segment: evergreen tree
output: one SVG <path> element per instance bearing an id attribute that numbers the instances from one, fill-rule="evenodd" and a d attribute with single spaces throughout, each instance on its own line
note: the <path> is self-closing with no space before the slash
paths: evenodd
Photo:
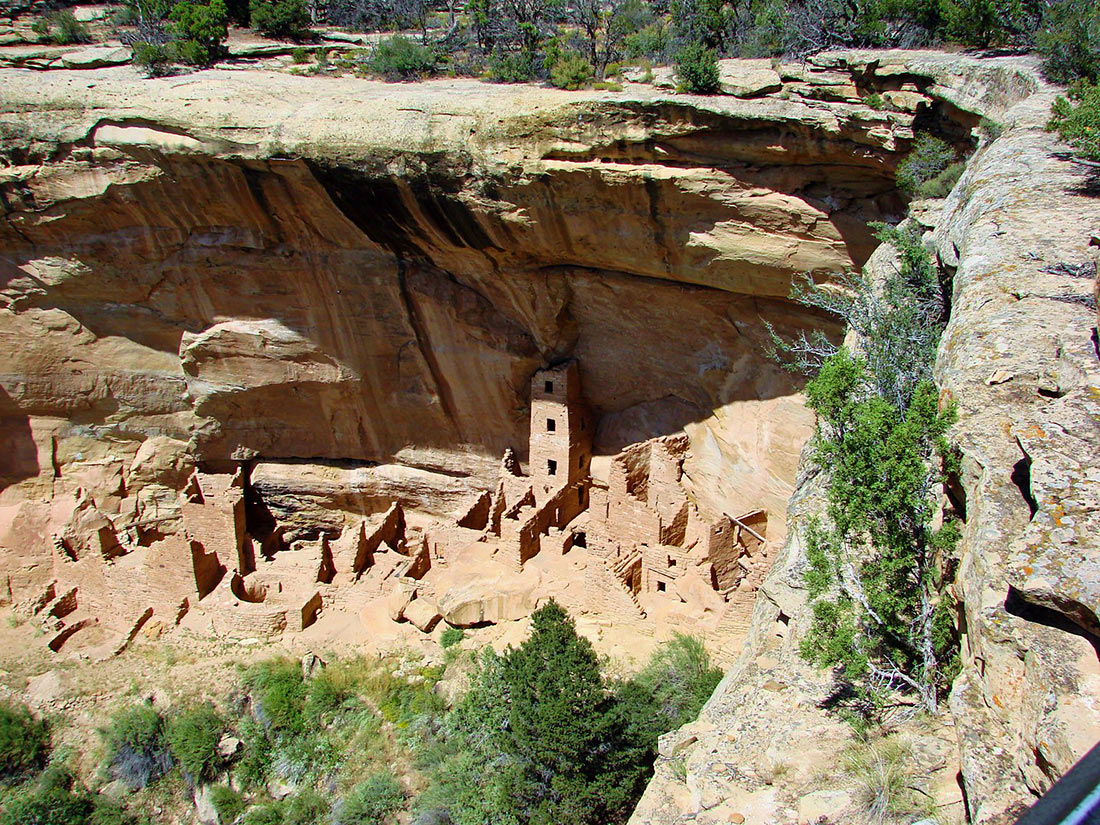
<path id="1" fill-rule="evenodd" d="M 800 302 L 832 311 L 859 334 L 859 352 L 837 347 L 820 334 L 787 344 L 773 337 L 779 351 L 794 356 L 791 367 L 816 374 L 806 387 L 807 402 L 818 418 L 811 453 L 814 464 L 826 473 L 827 521 L 815 520 L 806 531 L 807 562 L 805 578 L 814 621 L 801 646 L 803 656 L 819 665 L 833 667 L 858 695 L 857 711 L 864 717 L 874 713 L 877 699 L 887 689 L 911 690 L 933 714 L 957 670 L 957 648 L 949 600 L 942 594 L 958 529 L 951 521 L 936 530 L 934 517 L 935 489 L 955 461 L 944 438 L 955 414 L 950 405 L 941 410 L 931 375 L 936 348 L 944 323 L 944 285 L 916 230 L 879 227 L 877 237 L 897 249 L 899 265 L 874 284 L 866 274 L 850 273 L 838 279 L 849 289 L 838 295 L 807 280 L 791 293 Z"/>
<path id="2" fill-rule="evenodd" d="M 651 772 L 658 732 L 653 695 L 639 683 L 626 683 L 616 692 L 608 689 L 600 673 L 598 659 L 589 641 L 577 635 L 572 619 L 552 600 L 532 615 L 532 634 L 518 649 L 509 649 L 501 656 L 486 652 L 476 682 L 447 721 L 447 733 L 457 750 L 435 775 L 435 786 L 421 801 L 421 809 L 443 810 L 455 825 L 530 823 L 541 825 L 602 825 L 625 821 Z"/>

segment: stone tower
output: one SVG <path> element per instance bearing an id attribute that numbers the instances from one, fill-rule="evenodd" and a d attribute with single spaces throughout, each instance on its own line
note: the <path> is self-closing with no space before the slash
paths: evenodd
<path id="1" fill-rule="evenodd" d="M 529 448 L 530 477 L 536 498 L 542 499 L 565 486 L 584 481 L 588 476 L 591 458 L 592 425 L 581 395 L 579 372 L 576 361 L 571 361 L 534 373 L 531 386 L 531 426 Z"/>

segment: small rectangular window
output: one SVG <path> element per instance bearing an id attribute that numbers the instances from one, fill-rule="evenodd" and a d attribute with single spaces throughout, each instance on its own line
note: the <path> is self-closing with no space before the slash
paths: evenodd
<path id="1" fill-rule="evenodd" d="M 657 592 L 665 592 L 666 588 L 666 584 L 662 581 L 657 581 Z"/>
<path id="2" fill-rule="evenodd" d="M 549 394 L 554 392 L 554 386 L 553 381 L 547 380 L 544 384 L 544 391 Z"/>
<path id="3" fill-rule="evenodd" d="M 585 460 L 583 455 L 581 455 L 578 460 L 578 468 L 583 470 L 584 466 L 584 460 Z"/>
<path id="4" fill-rule="evenodd" d="M 667 557 L 668 567 L 672 568 L 676 566 L 676 561 L 673 557 L 669 556 Z"/>
<path id="5" fill-rule="evenodd" d="M 556 474 L 557 464 L 556 460 L 548 460 L 548 475 L 552 476 Z"/>
<path id="6" fill-rule="evenodd" d="M 552 419 L 547 419 L 546 424 L 546 430 L 549 432 L 556 432 L 556 420 Z"/>

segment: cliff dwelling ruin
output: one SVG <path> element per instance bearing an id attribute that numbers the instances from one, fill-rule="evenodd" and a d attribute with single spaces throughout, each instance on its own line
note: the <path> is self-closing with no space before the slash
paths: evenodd
<path id="1" fill-rule="evenodd" d="M 360 614 L 366 627 L 383 609 L 389 621 L 408 623 L 427 634 L 441 621 L 462 629 L 524 618 L 551 595 L 576 613 L 652 635 L 657 628 L 702 634 L 727 656 L 736 652 L 747 627 L 753 596 L 768 569 L 767 511 L 757 509 L 738 516 L 704 513 L 683 485 L 683 464 L 690 446 L 686 435 L 658 437 L 631 445 L 614 456 L 593 456 L 593 434 L 597 423 L 585 404 L 578 362 L 570 360 L 535 372 L 530 381 L 530 433 L 526 474 L 510 448 L 501 459 L 497 484 L 472 496 L 448 519 L 392 503 L 383 512 L 290 541 L 282 525 L 255 519 L 264 504 L 248 487 L 246 464 L 229 473 L 194 470 L 166 515 L 121 523 L 105 514 L 84 490 L 76 490 L 67 506 L 64 528 L 50 536 L 54 550 L 49 585 L 19 605 L 49 634 L 48 647 L 59 652 L 74 639 L 82 655 L 102 657 L 120 652 L 143 627 L 158 634 L 185 620 L 223 637 L 266 639 L 306 630 L 325 614 Z"/>
<path id="2" fill-rule="evenodd" d="M 720 663 L 736 654 L 760 580 L 786 535 L 786 510 L 813 417 L 801 398 L 802 381 L 768 359 L 766 320 L 785 339 L 816 329 L 839 340 L 838 319 L 787 299 L 792 276 L 806 271 L 819 278 L 864 264 L 877 244 L 869 224 L 905 213 L 893 173 L 920 127 L 967 146 L 976 117 L 935 97 L 930 79 L 903 71 L 877 75 L 838 64 L 815 67 L 768 103 L 725 97 L 705 110 L 654 97 L 620 107 L 594 97 L 478 85 L 478 96 L 421 97 L 416 88 L 363 89 L 364 98 L 332 97 L 334 116 L 322 125 L 295 119 L 316 94 L 294 81 L 265 103 L 234 97 L 232 122 L 195 100 L 185 136 L 153 112 L 138 125 L 111 101 L 89 102 L 57 157 L 26 150 L 9 184 L 0 380 L 0 565 L 3 600 L 37 619 L 62 655 L 110 655 L 134 636 L 183 628 L 231 639 L 327 638 L 329 632 L 394 633 L 406 642 L 439 625 L 507 627 L 550 597 L 621 639 L 686 631 L 703 636 Z M 142 105 L 181 111 L 175 87 L 142 85 Z M 53 146 L 46 122 L 18 113 L 18 132 Z M 901 95 L 907 106 L 880 112 L 862 102 L 872 90 Z M 276 114 L 288 152 L 267 143 Z M 19 94 L 44 95 L 53 81 L 44 76 Z M 409 134 L 433 135 L 431 145 L 406 145 Z"/>

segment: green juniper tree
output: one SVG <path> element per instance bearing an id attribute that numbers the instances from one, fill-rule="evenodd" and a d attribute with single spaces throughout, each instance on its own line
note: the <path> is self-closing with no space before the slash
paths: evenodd
<path id="1" fill-rule="evenodd" d="M 445 821 L 460 825 L 608 825 L 625 822 L 652 771 L 658 735 L 693 718 L 719 679 L 699 642 L 682 636 L 660 651 L 638 678 L 618 683 L 603 679 L 593 646 L 578 633 L 565 610 L 551 600 L 533 614 L 531 636 L 519 647 L 498 655 L 486 649 L 472 687 L 448 717 L 441 735 L 446 752 L 432 772 L 432 786 L 416 802 L 424 821 Z"/>
<path id="2" fill-rule="evenodd" d="M 819 417 L 811 449 L 813 463 L 826 473 L 827 519 L 812 521 L 805 533 L 808 565 L 804 575 L 814 618 L 800 651 L 819 666 L 835 667 L 844 680 L 856 687 L 865 708 L 885 689 L 906 689 L 915 693 L 931 713 L 954 675 L 955 643 L 948 601 L 941 596 L 945 558 L 958 536 L 954 524 L 934 528 L 934 489 L 953 460 L 944 436 L 954 417 L 952 408 L 940 409 L 931 374 L 937 343 L 944 324 L 944 297 L 938 274 L 916 231 L 878 227 L 878 238 L 897 249 L 898 266 L 877 284 L 864 274 L 849 273 L 839 278 L 841 289 L 824 289 L 805 277 L 792 294 L 798 301 L 834 312 L 859 335 L 858 352 L 835 346 L 820 332 L 787 344 L 772 334 L 777 351 L 789 357 L 791 367 L 816 375 L 806 386 L 807 403 Z"/>

